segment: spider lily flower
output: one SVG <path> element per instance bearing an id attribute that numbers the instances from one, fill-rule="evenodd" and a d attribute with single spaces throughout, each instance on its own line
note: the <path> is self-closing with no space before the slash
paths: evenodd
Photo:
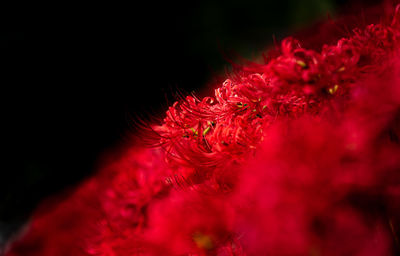
<path id="1" fill-rule="evenodd" d="M 145 147 L 139 140 L 117 160 L 107 165 L 61 203 L 36 212 L 26 232 L 9 247 L 6 256 L 94 255 L 98 256 L 167 255 L 205 256 L 284 255 L 395 255 L 400 251 L 400 96 L 400 10 L 397 6 L 391 22 L 384 22 L 353 30 L 352 34 L 318 50 L 305 48 L 299 40 L 287 38 L 282 41 L 279 54 L 262 64 L 249 63 L 245 66 L 239 67 L 214 91 L 214 95 L 200 99 L 192 95 L 175 102 L 167 111 L 161 125 L 150 125 L 149 132 L 158 135 L 152 148 Z"/>

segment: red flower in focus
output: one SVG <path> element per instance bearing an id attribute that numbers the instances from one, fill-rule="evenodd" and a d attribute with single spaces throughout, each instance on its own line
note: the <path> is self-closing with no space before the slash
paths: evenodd
<path id="1" fill-rule="evenodd" d="M 200 99 L 191 95 L 177 102 L 169 108 L 161 125 L 153 125 L 149 131 L 157 138 L 156 147 L 149 149 L 138 143 L 116 162 L 107 166 L 62 203 L 44 211 L 38 211 L 25 235 L 11 246 L 7 255 L 205 255 L 233 256 L 246 255 L 389 255 L 399 253 L 400 195 L 400 71 L 399 45 L 400 41 L 399 6 L 392 21 L 354 29 L 351 36 L 340 39 L 335 45 L 323 45 L 320 51 L 303 48 L 300 41 L 289 37 L 282 41 L 279 55 L 264 64 L 249 63 L 236 69 L 211 97 Z"/>

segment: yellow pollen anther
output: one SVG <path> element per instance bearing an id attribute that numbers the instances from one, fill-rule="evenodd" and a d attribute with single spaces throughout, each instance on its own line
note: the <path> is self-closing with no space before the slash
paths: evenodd
<path id="1" fill-rule="evenodd" d="M 334 87 L 328 89 L 328 92 L 333 95 L 335 92 L 336 94 L 337 89 L 338 91 L 339 86 L 337 84 L 335 85 L 334 86 Z"/>
<path id="2" fill-rule="evenodd" d="M 344 66 L 340 67 L 337 71 L 339 72 L 343 72 L 345 69 L 345 67 Z"/>
<path id="3" fill-rule="evenodd" d="M 296 63 L 297 64 L 303 68 L 306 68 L 307 66 L 307 65 L 304 61 L 300 60 L 297 60 Z"/>
<path id="4" fill-rule="evenodd" d="M 198 134 L 197 130 L 193 129 L 195 128 L 191 128 L 191 130 L 194 134 L 196 137 Z"/>
<path id="5" fill-rule="evenodd" d="M 193 240 L 199 248 L 209 250 L 213 248 L 213 243 L 210 237 L 210 236 L 205 235 L 199 232 L 197 232 L 193 234 Z"/>
<path id="6" fill-rule="evenodd" d="M 212 126 L 208 126 L 203 132 L 203 137 L 205 135 L 210 131 L 211 127 Z"/>

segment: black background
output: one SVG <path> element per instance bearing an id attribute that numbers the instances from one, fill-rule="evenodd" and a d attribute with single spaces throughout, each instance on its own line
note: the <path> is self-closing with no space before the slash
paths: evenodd
<path id="1" fill-rule="evenodd" d="M 131 116 L 161 116 L 175 96 L 173 92 L 178 89 L 184 92 L 197 91 L 230 66 L 224 57 L 234 53 L 250 59 L 271 43 L 273 34 L 278 40 L 295 30 L 329 14 L 333 15 L 351 3 L 347 1 L 318 0 L 296 1 L 219 1 L 205 0 L 203 1 L 182 3 L 167 1 L 162 3 L 152 2 L 130 4 L 68 3 L 2 6 L 0 18 L 1 108 L 2 146 L 3 157 L 0 180 L 0 247 L 2 240 L 2 234 L 7 236 L 26 219 L 34 208 L 43 198 L 72 187 L 95 171 L 96 161 L 101 153 L 124 144 L 132 131 Z"/>

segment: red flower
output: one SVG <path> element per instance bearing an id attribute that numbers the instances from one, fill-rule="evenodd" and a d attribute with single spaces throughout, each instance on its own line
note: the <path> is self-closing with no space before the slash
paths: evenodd
<path id="1" fill-rule="evenodd" d="M 158 135 L 156 148 L 149 149 L 137 144 L 123 156 L 90 180 L 63 202 L 44 212 L 38 211 L 26 235 L 12 246 L 7 256 L 26 255 L 209 255 L 230 256 L 253 255 L 389 255 L 398 252 L 400 213 L 400 76 L 400 31 L 398 6 L 392 22 L 368 26 L 364 29 L 354 29 L 351 37 L 340 39 L 336 45 L 324 45 L 320 51 L 303 48 L 298 40 L 288 38 L 282 41 L 280 55 L 261 65 L 252 63 L 238 69 L 216 90 L 214 97 L 197 98 L 190 95 L 170 107 L 162 124 L 151 128 Z"/>

